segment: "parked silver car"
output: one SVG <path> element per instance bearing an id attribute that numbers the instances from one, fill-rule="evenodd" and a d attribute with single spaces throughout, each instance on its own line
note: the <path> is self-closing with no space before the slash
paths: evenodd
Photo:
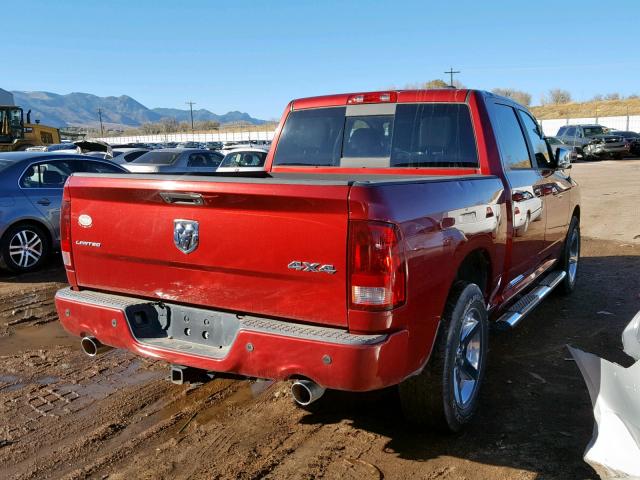
<path id="1" fill-rule="evenodd" d="M 114 163 L 123 164 L 129 163 L 152 150 L 141 148 L 113 148 L 113 158 L 111 159 Z"/>
<path id="2" fill-rule="evenodd" d="M 59 249 L 59 224 L 60 208 L 64 184 L 68 176 L 75 172 L 112 173 L 126 173 L 125 169 L 110 162 L 83 155 L 74 154 L 39 152 L 20 152 L 4 153 L 0 154 L 0 266 L 16 272 L 24 272 L 34 270 L 42 266 L 51 252 Z"/>
<path id="3" fill-rule="evenodd" d="M 222 154 L 218 152 L 201 149 L 174 148 L 176 149 L 168 149 L 154 150 L 144 154 L 131 162 L 123 165 L 128 170 L 135 173 L 150 173 L 199 174 L 213 174 L 216 170 L 223 158 Z"/>

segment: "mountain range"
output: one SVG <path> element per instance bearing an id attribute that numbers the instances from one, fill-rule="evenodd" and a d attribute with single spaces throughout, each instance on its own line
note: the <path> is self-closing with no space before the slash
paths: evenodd
<path id="1" fill-rule="evenodd" d="M 102 120 L 105 126 L 113 128 L 136 127 L 146 123 L 158 122 L 164 118 L 173 117 L 179 122 L 190 121 L 190 112 L 186 109 L 162 108 L 149 109 L 128 95 L 101 97 L 86 93 L 77 92 L 64 95 L 41 91 L 36 92 L 12 91 L 16 105 L 22 107 L 25 113 L 31 109 L 31 120 L 39 119 L 43 124 L 57 127 L 80 126 L 99 126 L 98 110 L 102 110 Z M 244 122 L 258 125 L 266 122 L 252 117 L 246 112 L 231 111 L 223 115 L 219 115 L 205 109 L 193 110 L 194 121 L 216 121 L 221 123 Z"/>

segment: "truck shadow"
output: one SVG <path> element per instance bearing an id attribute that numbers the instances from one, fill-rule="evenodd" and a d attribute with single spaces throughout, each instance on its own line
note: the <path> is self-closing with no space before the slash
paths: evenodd
<path id="1" fill-rule="evenodd" d="M 436 458 L 449 456 L 489 465 L 501 466 L 530 471 L 545 479 L 597 478 L 596 474 L 581 458 L 592 433 L 593 415 L 589 397 L 581 376 L 565 345 L 569 344 L 619 363 L 630 365 L 630 360 L 621 350 L 621 332 L 640 307 L 640 256 L 633 255 L 639 250 L 630 248 L 631 255 L 582 258 L 578 289 L 569 298 L 554 293 L 512 332 L 492 335 L 488 368 L 477 417 L 465 431 L 455 435 L 415 429 L 403 420 L 396 389 L 360 394 L 329 392 L 315 411 L 303 417 L 302 422 L 311 424 L 347 422 L 354 428 L 376 433 L 385 439 L 384 452 L 397 458 L 424 462 Z"/>
<path id="2" fill-rule="evenodd" d="M 26 273 L 18 274 L 2 269 L 0 269 L 0 283 L 38 283 L 61 282 L 67 282 L 65 270 L 61 258 L 59 254 L 54 254 L 40 270 Z"/>

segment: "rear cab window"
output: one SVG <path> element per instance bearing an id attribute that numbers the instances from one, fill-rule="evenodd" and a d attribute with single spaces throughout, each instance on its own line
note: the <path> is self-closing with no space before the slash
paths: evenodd
<path id="1" fill-rule="evenodd" d="M 374 104 L 344 107 L 333 107 L 294 111 L 289 114 L 275 151 L 273 166 L 388 168 L 479 168 L 479 163 L 475 137 L 469 108 L 466 104 L 450 103 L 401 103 L 381 105 Z"/>

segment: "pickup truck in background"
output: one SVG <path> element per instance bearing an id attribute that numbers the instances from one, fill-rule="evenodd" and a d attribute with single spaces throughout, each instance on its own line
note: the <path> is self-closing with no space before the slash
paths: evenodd
<path id="1" fill-rule="evenodd" d="M 56 294 L 56 306 L 65 329 L 80 337 L 84 351 L 92 356 L 114 346 L 171 363 L 176 382 L 195 370 L 292 381 L 292 395 L 301 406 L 315 402 L 326 389 L 366 391 L 398 385 L 404 414 L 413 422 L 458 431 L 474 416 L 485 371 L 490 323 L 497 329 L 511 329 L 556 287 L 567 294 L 575 288 L 580 248 L 580 212 L 578 187 L 569 174 L 571 151 L 560 148 L 554 153 L 528 110 L 508 99 L 482 91 L 446 89 L 345 94 L 294 100 L 286 107 L 260 177 L 252 178 L 147 175 L 73 174 L 66 183 L 61 211 L 61 243 L 69 286 Z"/>
<path id="2" fill-rule="evenodd" d="M 576 152 L 581 154 L 584 160 L 604 159 L 607 158 L 621 159 L 630 153 L 630 144 L 626 142 L 624 136 L 615 132 L 611 132 L 605 127 L 595 124 L 589 124 L 587 125 L 568 125 L 560 127 L 556 137 L 559 140 L 570 147 L 574 148 Z"/>

